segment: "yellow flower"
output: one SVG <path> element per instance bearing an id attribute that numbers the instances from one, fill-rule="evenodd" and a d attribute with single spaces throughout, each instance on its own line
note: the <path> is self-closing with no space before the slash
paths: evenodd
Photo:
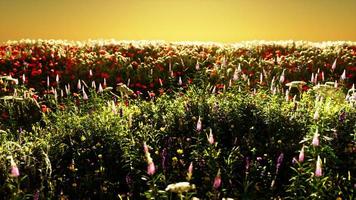
<path id="1" fill-rule="evenodd" d="M 181 155 L 182 153 L 183 155 L 183 150 L 181 149 L 177 149 L 177 153 Z"/>

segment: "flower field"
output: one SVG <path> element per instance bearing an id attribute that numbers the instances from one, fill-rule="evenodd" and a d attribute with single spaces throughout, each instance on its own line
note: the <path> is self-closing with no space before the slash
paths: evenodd
<path id="1" fill-rule="evenodd" d="M 25 40 L 9 42 L 0 46 L 0 193 L 4 199 L 247 199 L 354 199 L 356 195 L 356 42 L 249 42 L 233 44 L 205 43 L 192 43 L 89 41 L 84 43 L 46 40 Z"/>

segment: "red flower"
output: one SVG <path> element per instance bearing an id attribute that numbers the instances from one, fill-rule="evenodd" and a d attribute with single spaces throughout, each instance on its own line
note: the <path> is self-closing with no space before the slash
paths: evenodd
<path id="1" fill-rule="evenodd" d="M 37 76 L 42 74 L 42 70 L 40 69 L 36 70 L 32 70 L 31 72 L 31 76 Z"/>
<path id="2" fill-rule="evenodd" d="M 108 78 L 110 77 L 108 73 L 102 72 L 100 76 L 101 76 L 101 78 L 109 79 Z"/>

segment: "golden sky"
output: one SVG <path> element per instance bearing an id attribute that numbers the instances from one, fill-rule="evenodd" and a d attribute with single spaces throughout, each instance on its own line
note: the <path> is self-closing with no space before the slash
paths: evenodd
<path id="1" fill-rule="evenodd" d="M 198 41 L 235 42 L 247 40 L 308 40 L 312 41 L 335 40 L 347 40 L 356 41 L 356 0 L 0 0 L 0 42 L 25 38 L 38 39 L 61 39 L 76 40 L 99 39 L 136 40 Z"/>

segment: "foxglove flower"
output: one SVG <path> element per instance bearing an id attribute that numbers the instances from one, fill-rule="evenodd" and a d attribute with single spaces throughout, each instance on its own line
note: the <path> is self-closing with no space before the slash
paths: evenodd
<path id="1" fill-rule="evenodd" d="M 151 155 L 150 155 L 148 147 L 146 143 L 144 143 L 144 151 L 146 158 L 147 164 L 148 164 L 147 168 L 147 172 L 149 175 L 153 175 L 155 172 L 155 167 L 152 157 L 151 159 Z"/>
<path id="2" fill-rule="evenodd" d="M 312 144 L 314 147 L 319 146 L 319 138 L 318 129 L 316 129 L 316 130 L 313 137 L 312 142 Z"/>
<path id="3" fill-rule="evenodd" d="M 320 158 L 320 156 L 318 156 L 316 165 L 315 176 L 318 177 L 322 176 L 322 162 Z"/>
<path id="4" fill-rule="evenodd" d="M 299 154 L 298 160 L 301 164 L 304 160 L 305 156 L 304 150 L 304 146 L 303 146 Z"/>
<path id="5" fill-rule="evenodd" d="M 18 168 L 12 157 L 10 159 L 11 165 L 11 169 L 10 176 L 12 177 L 16 177 L 20 176 L 20 173 Z"/>
<path id="6" fill-rule="evenodd" d="M 218 189 L 221 185 L 221 178 L 220 169 L 219 169 L 216 176 L 214 180 L 213 187 L 214 189 Z"/>
<path id="7" fill-rule="evenodd" d="M 196 127 L 196 129 L 199 133 L 202 129 L 202 122 L 200 116 L 199 116 Z"/>

